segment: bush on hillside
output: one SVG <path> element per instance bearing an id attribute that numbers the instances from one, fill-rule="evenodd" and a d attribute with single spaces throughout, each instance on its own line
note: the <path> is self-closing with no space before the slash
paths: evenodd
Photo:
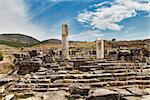
<path id="1" fill-rule="evenodd" d="M 3 59 L 3 55 L 1 51 L 0 53 L 0 61 L 4 60 Z"/>

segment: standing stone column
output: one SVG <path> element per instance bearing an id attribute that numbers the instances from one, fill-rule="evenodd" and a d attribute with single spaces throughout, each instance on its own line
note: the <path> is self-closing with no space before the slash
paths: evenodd
<path id="1" fill-rule="evenodd" d="M 62 59 L 70 59 L 69 54 L 69 42 L 68 31 L 68 27 L 65 23 L 63 26 L 62 24 Z"/>
<path id="2" fill-rule="evenodd" d="M 96 43 L 96 53 L 97 59 L 103 59 L 104 57 L 104 40 L 99 38 L 97 38 Z"/>

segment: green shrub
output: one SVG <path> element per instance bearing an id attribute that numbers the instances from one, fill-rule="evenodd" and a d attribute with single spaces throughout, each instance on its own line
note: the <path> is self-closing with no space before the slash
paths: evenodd
<path id="1" fill-rule="evenodd" d="M 0 61 L 4 60 L 3 59 L 3 55 L 1 51 L 0 53 Z"/>

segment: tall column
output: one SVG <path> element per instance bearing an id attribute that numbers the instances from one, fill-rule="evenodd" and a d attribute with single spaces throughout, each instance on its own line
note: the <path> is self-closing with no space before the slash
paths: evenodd
<path id="1" fill-rule="evenodd" d="M 68 31 L 68 27 L 65 23 L 63 26 L 62 24 L 62 59 L 70 59 L 69 54 L 69 42 Z"/>
<path id="2" fill-rule="evenodd" d="M 99 38 L 97 38 L 96 43 L 96 53 L 97 59 L 103 59 L 104 57 L 104 40 Z"/>

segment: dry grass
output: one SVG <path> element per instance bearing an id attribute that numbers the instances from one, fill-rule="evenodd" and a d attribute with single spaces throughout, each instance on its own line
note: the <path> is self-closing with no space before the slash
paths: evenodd
<path id="1" fill-rule="evenodd" d="M 12 62 L 6 61 L 1 61 L 0 64 L 0 74 L 5 74 L 14 69 L 15 68 L 14 64 L 10 63 Z"/>
<path id="2" fill-rule="evenodd" d="M 82 42 L 78 43 L 71 43 L 69 44 L 71 48 L 72 47 L 85 48 L 95 48 L 95 42 Z M 42 50 L 53 48 L 57 48 L 55 49 L 61 48 L 61 44 L 56 44 L 44 43 L 46 44 L 42 44 L 31 47 L 34 48 Z"/>

